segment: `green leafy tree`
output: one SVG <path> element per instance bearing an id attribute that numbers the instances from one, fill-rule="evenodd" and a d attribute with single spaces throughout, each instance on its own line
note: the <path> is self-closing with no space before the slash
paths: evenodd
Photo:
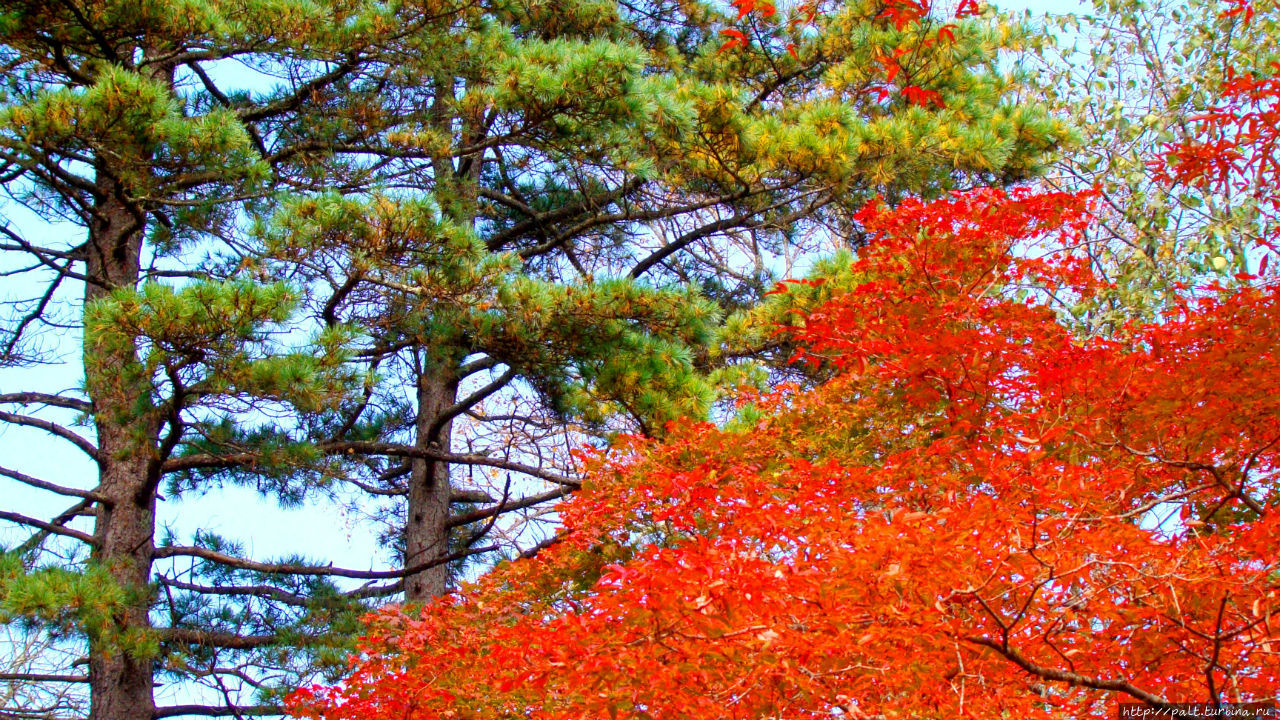
<path id="1" fill-rule="evenodd" d="M 12 297 L 3 335 L 3 364 L 14 369 L 54 359 L 50 333 L 68 325 L 80 335 L 82 384 L 0 393 L 0 421 L 50 432 L 93 459 L 98 476 L 55 483 L 4 467 L 6 479 L 67 498 L 69 509 L 38 518 L 4 509 L 0 517 L 35 533 L 4 557 L 3 612 L 87 641 L 90 717 L 97 719 L 276 713 L 280 692 L 341 660 L 356 614 L 384 597 L 424 600 L 446 591 L 459 560 L 500 549 L 534 551 L 518 516 L 576 488 L 565 439 L 625 429 L 659 432 L 665 419 L 703 413 L 730 372 L 715 371 L 710 345 L 721 313 L 751 304 L 801 253 L 857 235 L 848 211 L 874 193 L 897 197 L 1032 176 L 1064 134 L 1041 111 L 1008 103 L 1012 80 L 995 71 L 996 52 L 1022 42 L 1018 29 L 977 18 L 945 29 L 928 17 L 900 25 L 875 1 L 830 8 L 811 24 L 776 15 L 746 18 L 754 43 L 728 53 L 718 50 L 732 19 L 710 4 L 582 2 L 145 2 L 60 0 L 0 4 L 5 86 L 0 122 L 0 171 L 13 208 L 51 224 L 9 222 L 1 246 L 32 295 Z M 160 499 L 214 490 L 223 483 L 248 484 L 285 505 L 310 502 L 319 495 L 381 499 L 396 557 L 388 570 L 340 569 L 323 558 L 250 559 L 235 541 L 201 531 L 189 539 L 164 533 Z M 218 703 L 155 707 L 155 682 L 204 682 L 219 692 Z M 481 469 L 502 474 L 490 490 L 469 481 Z"/>
<path id="2" fill-rule="evenodd" d="M 1150 317 L 1171 305 L 1178 284 L 1211 277 L 1230 284 L 1235 273 L 1257 273 L 1261 258 L 1252 241 L 1262 236 L 1266 217 L 1256 200 L 1262 176 L 1255 178 L 1252 186 L 1229 190 L 1164 181 L 1156 171 L 1169 149 L 1202 140 L 1202 119 L 1218 105 L 1224 86 L 1233 76 L 1249 73 L 1273 74 L 1280 28 L 1275 2 L 1237 3 L 1219 0 L 1118 2 L 1095 0 L 1088 14 L 1045 17 L 1047 36 L 1058 36 L 1062 41 L 1041 43 L 1036 49 L 1041 61 L 1030 88 L 1081 130 L 1082 142 L 1055 164 L 1045 181 L 1057 188 L 1097 187 L 1099 220 L 1082 247 L 1114 286 L 1094 302 L 1068 308 L 1098 332 L 1110 332 L 1135 316 Z"/>

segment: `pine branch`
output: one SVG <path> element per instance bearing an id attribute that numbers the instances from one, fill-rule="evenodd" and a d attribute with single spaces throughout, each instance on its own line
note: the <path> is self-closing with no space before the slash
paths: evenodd
<path id="1" fill-rule="evenodd" d="M 718 196 L 680 206 L 646 210 L 628 209 L 622 212 L 591 216 L 566 229 L 540 245 L 522 250 L 518 254 L 523 259 L 527 259 L 550 252 L 572 239 L 600 226 L 632 222 L 649 222 L 671 218 L 741 201 L 769 191 L 765 189 L 746 189 L 726 195 Z"/>
<path id="2" fill-rule="evenodd" d="M 30 404 L 40 404 L 70 409 L 86 413 L 92 412 L 93 407 L 90 402 L 78 399 L 37 392 L 0 393 L 0 403 L 25 405 Z"/>
<path id="3" fill-rule="evenodd" d="M 213 80 L 196 61 L 184 63 L 197 77 L 208 93 L 223 106 L 228 108 L 232 107 L 232 102 L 217 86 Z M 259 152 L 262 157 L 266 157 L 269 152 L 260 134 L 255 126 L 248 122 L 242 122 L 242 126 Z"/>
<path id="4" fill-rule="evenodd" d="M 231 717 L 281 715 L 285 713 L 284 707 L 268 705 L 238 706 L 185 705 L 175 706 L 157 707 L 152 714 L 152 718 L 156 719 L 189 715 L 208 717 Z"/>
<path id="5" fill-rule="evenodd" d="M 99 459 L 98 449 L 91 443 L 65 427 L 49 421 L 37 418 L 0 411 L 0 421 L 8 422 L 17 425 L 38 428 L 68 441 L 75 445 L 95 461 Z"/>
<path id="6" fill-rule="evenodd" d="M 405 445 L 364 441 L 331 441 L 317 444 L 316 448 L 326 455 L 360 454 L 415 458 L 441 461 L 455 464 L 484 466 L 508 470 L 569 487 L 580 487 L 580 481 L 544 471 L 539 468 L 507 460 L 474 454 L 455 454 L 432 448 L 422 448 Z M 162 464 L 161 471 L 166 474 L 193 470 L 236 467 L 262 461 L 261 455 L 254 453 L 233 453 L 225 455 L 205 454 L 196 454 L 169 459 Z"/>
<path id="7" fill-rule="evenodd" d="M 407 495 L 408 489 L 403 487 L 386 489 L 376 487 L 352 477 L 343 477 L 342 480 L 355 486 L 361 490 L 372 495 L 387 496 L 394 496 L 398 497 Z M 382 478 L 390 474 L 393 478 L 407 474 L 410 470 L 406 469 L 402 472 L 397 472 L 402 468 L 407 467 L 403 465 L 392 469 L 394 472 L 383 473 Z"/>
<path id="8" fill-rule="evenodd" d="M 493 236 L 485 243 L 490 251 L 498 251 L 510 243 L 536 230 L 541 230 L 546 235 L 552 223 L 571 218 L 609 205 L 626 195 L 638 190 L 646 183 L 642 179 L 634 178 L 625 182 L 617 189 L 548 211 L 539 213 L 528 207 L 532 216 Z M 480 195 L 513 207 L 518 202 L 506 196 L 482 189 Z M 522 252 L 522 257 L 528 257 Z"/>
<path id="9" fill-rule="evenodd" d="M 186 591 L 207 595 L 236 596 L 248 596 L 257 597 L 295 607 L 306 607 L 314 604 L 314 598 L 292 593 L 277 587 L 268 585 L 238 586 L 208 586 L 195 584 L 163 577 L 156 578 L 164 586 Z M 357 600 L 394 594 L 403 590 L 403 582 L 395 582 L 380 586 L 370 585 L 338 594 L 339 597 L 351 600 Z"/>
<path id="10" fill-rule="evenodd" d="M 4 520 L 38 529 L 44 532 L 76 539 L 95 547 L 97 542 L 91 535 L 78 531 L 63 527 L 57 524 L 43 521 L 16 513 L 0 510 L 0 520 Z"/>
<path id="11" fill-rule="evenodd" d="M 362 278 L 360 273 L 354 272 L 333 293 L 326 302 L 321 312 L 321 317 L 327 325 L 334 326 L 338 325 L 337 309 L 346 297 L 357 288 Z"/>
<path id="12" fill-rule="evenodd" d="M 105 502 L 107 498 L 95 492 L 66 487 L 38 479 L 20 472 L 0 466 L 0 476 L 4 476 L 32 487 L 45 490 L 67 496 L 78 497 L 97 502 Z"/>
<path id="13" fill-rule="evenodd" d="M 304 607 L 311 603 L 309 598 L 269 585 L 239 586 L 204 586 L 168 578 L 162 576 L 157 578 L 158 582 L 167 587 L 207 595 L 244 596 L 252 596 L 274 601 L 293 606 Z"/>
<path id="14" fill-rule="evenodd" d="M 176 642 L 199 646 L 243 650 L 254 649 L 278 644 L 282 641 L 278 635 L 242 635 L 234 633 L 202 630 L 191 628 L 156 628 L 155 632 L 162 641 Z"/>
<path id="15" fill-rule="evenodd" d="M 195 557 L 234 569 L 272 574 L 286 574 L 341 577 L 370 580 L 403 578 L 437 566 L 457 561 L 471 556 L 499 550 L 497 544 L 484 547 L 461 551 L 410 566 L 402 569 L 382 571 L 345 569 L 331 566 L 316 566 L 296 564 L 277 564 L 256 562 L 205 548 L 190 546 L 173 546 L 158 548 L 152 556 L 156 559 L 175 557 Z"/>
<path id="16" fill-rule="evenodd" d="M 69 10 L 76 21 L 94 40 L 106 59 L 128 67 L 132 64 L 122 60 L 118 55 L 113 44 L 102 32 L 97 26 L 90 22 L 84 13 L 72 0 L 61 0 L 61 4 Z"/>
<path id="17" fill-rule="evenodd" d="M 458 367 L 457 372 L 459 378 L 465 378 L 474 373 L 485 370 L 494 368 L 503 363 L 492 357 L 483 357 Z"/>

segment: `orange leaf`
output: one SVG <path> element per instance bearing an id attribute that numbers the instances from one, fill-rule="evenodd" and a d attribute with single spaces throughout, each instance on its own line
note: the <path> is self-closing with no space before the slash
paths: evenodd
<path id="1" fill-rule="evenodd" d="M 747 43 L 745 36 L 741 31 L 731 28 L 720 30 L 720 34 L 729 38 L 719 49 L 722 51 L 741 46 L 745 46 Z"/>

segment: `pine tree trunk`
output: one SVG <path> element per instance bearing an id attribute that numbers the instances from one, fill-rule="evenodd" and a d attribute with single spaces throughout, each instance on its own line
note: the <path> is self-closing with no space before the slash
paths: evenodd
<path id="1" fill-rule="evenodd" d="M 137 364 L 134 348 L 91 347 L 87 336 L 84 352 L 97 358 L 97 362 L 86 364 L 86 389 L 93 403 L 99 453 L 99 486 L 96 490 L 108 500 L 99 507 L 95 528 L 95 561 L 105 568 L 126 594 L 125 604 L 101 635 L 89 639 L 90 720 L 150 720 L 154 710 L 152 659 L 131 653 L 128 640 L 149 628 L 149 581 L 154 545 L 155 498 L 154 481 L 158 469 L 147 447 L 155 436 L 154 419 L 138 417 L 137 400 L 149 394 L 149 387 L 125 387 L 142 383 L 127 373 L 113 372 Z M 123 190 L 112 181 L 99 179 L 101 194 L 87 244 L 85 304 L 106 297 L 114 288 L 134 288 L 139 280 L 143 221 L 123 199 Z"/>
<path id="2" fill-rule="evenodd" d="M 126 605 L 116 616 L 104 636 L 89 639 L 89 676 L 91 695 L 90 720 L 150 720 L 154 709 L 152 658 L 138 656 L 126 641 L 149 628 L 148 610 L 150 602 L 149 578 L 152 555 L 155 507 L 154 493 L 146 492 L 139 498 L 138 480 L 146 476 L 146 459 L 135 454 L 114 460 L 108 454 L 132 446 L 128 428 L 112 427 L 110 422 L 98 422 L 99 439 L 104 458 L 100 465 L 100 491 L 113 505 L 99 511 L 95 534 L 100 544 L 96 559 L 106 567 L 117 584 L 126 590 Z"/>
<path id="3" fill-rule="evenodd" d="M 452 489 L 448 463 L 435 460 L 413 459 L 405 531 L 406 548 L 405 567 L 409 568 L 450 554 L 450 529 L 448 525 Z M 443 412 L 456 402 L 459 380 L 446 352 L 433 359 L 417 378 L 417 411 L 415 427 L 415 446 L 420 449 L 451 450 L 452 421 L 436 425 Z M 461 177 L 452 157 L 445 153 L 432 157 L 432 169 L 435 182 L 434 195 L 443 215 L 460 224 L 473 223 L 476 216 L 477 192 L 473 182 L 469 184 Z M 446 594 L 450 588 L 451 568 L 445 563 L 408 576 L 405 580 L 405 598 L 407 602 L 421 603 Z M 433 79 L 432 124 L 437 131 L 452 135 L 456 79 L 444 74 Z"/>
<path id="4" fill-rule="evenodd" d="M 412 567 L 449 554 L 449 512 L 452 487 L 449 476 L 449 463 L 415 458 L 412 462 L 405 533 L 406 545 L 405 567 Z M 438 369 L 420 374 L 417 387 L 416 446 L 423 449 L 433 449 L 448 452 L 451 447 L 451 420 L 433 428 L 443 411 L 456 403 L 457 382 L 447 370 Z M 445 594 L 449 589 L 450 569 L 448 564 L 441 564 L 408 576 L 405 582 L 405 598 L 407 602 L 425 602 Z"/>

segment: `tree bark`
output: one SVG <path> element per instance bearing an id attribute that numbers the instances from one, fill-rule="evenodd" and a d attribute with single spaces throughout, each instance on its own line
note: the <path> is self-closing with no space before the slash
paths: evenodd
<path id="1" fill-rule="evenodd" d="M 125 592 L 125 602 L 102 632 L 89 637 L 90 720 L 151 720 L 154 710 L 152 658 L 139 656 L 132 644 L 149 629 L 150 575 L 154 547 L 155 493 L 150 481 L 159 468 L 152 455 L 157 427 L 151 413 L 139 412 L 138 400 L 149 396 L 150 388 L 134 374 L 120 371 L 138 364 L 134 346 L 94 345 L 86 332 L 84 353 L 97 359 L 86 365 L 86 389 L 93 403 L 99 451 L 99 485 L 96 491 L 104 500 L 98 504 L 94 534 L 97 543 L 94 558 Z M 101 192 L 89 231 L 85 299 L 86 308 L 118 288 L 135 288 L 140 276 L 140 257 L 144 225 L 139 211 L 127 202 L 124 188 L 100 171 L 98 183 Z"/>
<path id="2" fill-rule="evenodd" d="M 405 531 L 405 568 L 449 555 L 451 486 L 448 462 L 414 458 L 411 464 Z M 437 354 L 426 346 L 421 353 L 428 362 L 417 373 L 417 414 L 415 420 L 415 448 L 451 451 L 452 420 L 437 424 L 437 419 L 456 402 L 459 381 L 456 361 L 449 352 Z M 460 224 L 474 224 L 478 197 L 474 182 L 467 182 L 448 154 L 438 154 L 431 159 L 434 183 L 434 195 L 443 215 Z M 412 603 L 423 603 L 447 593 L 450 588 L 451 567 L 448 562 L 405 577 L 405 601 Z M 454 135 L 451 113 L 455 110 L 457 78 L 447 75 L 434 77 L 431 123 L 438 131 Z"/>
<path id="3" fill-rule="evenodd" d="M 447 462 L 414 458 L 412 464 L 405 531 L 406 567 L 443 557 L 449 554 L 450 523 L 449 512 L 452 489 Z M 437 418 L 456 402 L 458 383 L 450 368 L 438 366 L 434 369 L 420 373 L 417 382 L 416 445 L 421 448 L 433 448 L 447 452 L 451 450 L 451 419 L 432 431 Z M 405 601 L 410 602 L 425 602 L 449 592 L 451 570 L 447 562 L 409 576 L 405 579 Z"/>

